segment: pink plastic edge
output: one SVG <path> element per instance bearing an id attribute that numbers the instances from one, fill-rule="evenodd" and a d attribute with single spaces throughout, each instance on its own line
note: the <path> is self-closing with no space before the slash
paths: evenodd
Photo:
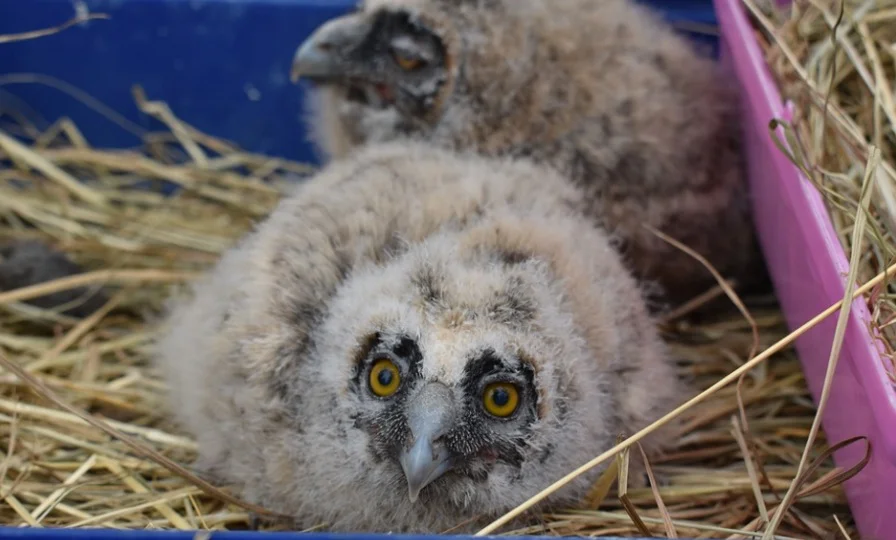
<path id="1" fill-rule="evenodd" d="M 739 0 L 714 0 L 721 31 L 724 64 L 730 64 L 741 84 L 746 109 L 753 113 L 744 117 L 748 156 L 753 160 L 761 156 L 765 162 L 750 164 L 750 178 L 759 235 L 788 324 L 794 329 L 843 296 L 848 263 L 820 194 L 792 163 L 778 151 L 768 132 L 768 122 L 773 118 L 789 118 Z M 845 488 L 862 535 L 869 538 L 896 538 L 896 437 L 896 389 L 886 373 L 881 345 L 870 333 L 870 314 L 865 303 L 860 298 L 853 303 L 842 352 L 823 421 L 830 443 L 861 435 L 867 436 L 872 446 L 872 459 L 864 470 L 846 484 Z M 808 385 L 817 403 L 823 383 L 836 320 L 836 313 L 799 339 L 796 344 Z M 864 448 L 859 442 L 836 453 L 835 460 L 840 467 L 850 467 L 862 458 Z M 779 127 L 779 139 L 783 141 L 783 133 Z"/>

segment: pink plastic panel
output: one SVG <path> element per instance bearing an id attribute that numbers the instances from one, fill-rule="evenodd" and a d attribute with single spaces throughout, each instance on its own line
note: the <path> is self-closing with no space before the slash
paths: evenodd
<path id="1" fill-rule="evenodd" d="M 714 0 L 721 31 L 721 63 L 738 78 L 743 92 L 743 119 L 755 218 L 763 249 L 786 318 L 791 328 L 798 327 L 843 297 L 848 263 L 820 194 L 774 144 L 768 126 L 771 118 L 788 119 L 781 96 L 769 72 L 740 0 Z M 831 444 L 856 436 L 868 436 L 872 446 L 872 458 L 868 466 L 845 486 L 860 532 L 865 539 L 896 539 L 896 389 L 888 377 L 878 344 L 869 332 L 870 313 L 861 298 L 853 304 L 848 328 L 822 425 Z M 836 313 L 800 338 L 796 345 L 809 388 L 817 402 L 822 388 L 836 324 Z M 851 467 L 863 457 L 864 445 L 859 441 L 838 452 L 834 459 L 840 467 Z"/>

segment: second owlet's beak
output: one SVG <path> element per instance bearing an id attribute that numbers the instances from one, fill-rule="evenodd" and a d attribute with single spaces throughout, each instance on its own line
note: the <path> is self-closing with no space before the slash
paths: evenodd
<path id="1" fill-rule="evenodd" d="M 311 34 L 298 48 L 294 54 L 290 76 L 291 82 L 296 83 L 302 76 L 314 79 L 326 79 L 336 77 L 344 74 L 348 54 L 357 47 L 367 35 L 371 27 L 369 22 L 360 14 L 352 14 L 328 21 Z"/>
<path id="2" fill-rule="evenodd" d="M 440 477 L 452 468 L 451 453 L 439 439 L 449 430 L 455 418 L 455 407 L 451 390 L 441 383 L 434 382 L 426 384 L 417 395 L 410 400 L 408 407 L 408 423 L 411 433 L 411 444 L 409 448 L 403 448 L 398 459 L 408 482 L 409 497 L 412 503 L 416 501 L 422 489 Z"/>

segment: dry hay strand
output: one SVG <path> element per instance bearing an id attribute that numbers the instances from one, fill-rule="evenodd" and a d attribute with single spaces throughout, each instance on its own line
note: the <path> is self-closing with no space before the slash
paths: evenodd
<path id="1" fill-rule="evenodd" d="M 309 171 L 304 165 L 250 154 L 182 123 L 162 104 L 149 102 L 137 91 L 138 105 L 170 125 L 170 133 L 148 135 L 141 150 L 93 149 L 70 121 L 63 120 L 44 132 L 20 124 L 0 132 L 0 239 L 37 239 L 65 252 L 85 268 L 90 279 L 60 285 L 59 281 L 24 290 L 0 292 L 0 354 L 19 368 L 0 371 L 0 499 L 0 524 L 14 526 L 214 529 L 241 529 L 254 521 L 244 508 L 210 495 L 165 465 L 111 435 L 117 430 L 173 461 L 189 465 L 196 454 L 195 443 L 165 417 L 164 385 L 148 358 L 165 298 L 216 261 L 217 257 L 274 207 L 286 186 Z M 794 477 L 815 411 L 795 355 L 789 348 L 748 373 L 739 386 L 722 389 L 685 413 L 685 426 L 672 452 L 648 465 L 649 482 L 627 477 L 628 451 L 618 455 L 617 477 L 605 474 L 582 508 L 535 516 L 512 533 L 757 538 Z M 661 324 L 679 359 L 681 374 L 705 389 L 789 332 L 773 299 L 749 299 L 749 320 L 736 310 L 703 322 L 681 318 L 686 309 Z M 810 454 L 816 464 L 776 533 L 779 538 L 830 538 L 855 531 L 840 483 L 853 472 L 835 469 L 825 449 Z M 82 320 L 32 306 L 25 301 L 60 286 L 82 285 L 102 286 L 110 297 L 103 309 Z M 104 432 L 71 411 L 83 410 L 110 427 Z M 172 183 L 182 188 L 170 197 L 151 191 Z M 76 410 L 63 408 L 46 397 L 45 387 Z M 8 133 L 13 131 L 32 136 L 19 144 Z M 285 529 L 284 524 L 261 524 L 264 529 Z"/>
<path id="2" fill-rule="evenodd" d="M 862 250 L 858 281 L 865 281 L 896 261 L 896 0 L 802 0 L 785 9 L 772 7 L 773 2 L 764 2 L 761 7 L 751 0 L 744 0 L 757 24 L 757 37 L 784 98 L 794 103 L 794 116 L 790 123 L 785 125 L 792 159 L 820 190 L 839 238 L 847 253 L 852 251 L 865 163 L 873 147 L 880 150 L 880 163 L 876 171 Z M 887 371 L 896 384 L 896 283 L 890 281 L 865 296 L 872 318 L 872 333 L 883 348 Z"/>
<path id="3" fill-rule="evenodd" d="M 78 10 L 76 6 L 76 15 L 70 19 L 54 27 L 28 31 L 14 34 L 0 34 L 0 44 L 35 39 L 55 34 L 63 31 L 71 27 L 93 20 L 104 20 L 109 19 L 108 15 L 100 13 L 93 14 L 86 12 L 86 8 Z"/>

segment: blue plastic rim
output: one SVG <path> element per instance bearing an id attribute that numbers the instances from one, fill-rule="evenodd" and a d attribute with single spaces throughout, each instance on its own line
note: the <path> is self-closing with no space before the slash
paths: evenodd
<path id="1" fill-rule="evenodd" d="M 299 43 L 325 20 L 353 10 L 356 0 L 82 0 L 90 12 L 109 14 L 110 20 L 93 20 L 48 37 L 0 45 L 0 108 L 16 108 L 43 129 L 62 116 L 70 117 L 93 146 L 123 148 L 140 145 L 140 130 L 158 130 L 162 126 L 136 109 L 130 87 L 140 84 L 149 100 L 164 100 L 182 120 L 211 135 L 234 142 L 245 150 L 315 164 L 321 163 L 307 137 L 303 126 L 305 87 L 289 83 L 290 61 Z M 74 16 L 73 0 L 0 0 L 0 35 L 56 26 Z M 639 0 L 661 12 L 670 21 L 717 25 L 711 0 Z M 36 74 L 82 91 L 128 120 L 123 127 L 59 89 L 23 80 L 32 80 Z M 716 49 L 717 37 L 691 34 L 696 40 Z"/>
<path id="2" fill-rule="evenodd" d="M 293 53 L 300 42 L 323 22 L 354 9 L 355 0 L 82 0 L 90 12 L 108 14 L 112 19 L 89 22 L 44 38 L 0 45 L 0 110 L 15 110 L 43 129 L 63 116 L 72 119 L 92 146 L 122 148 L 139 146 L 141 134 L 163 127 L 137 110 L 130 88 L 140 84 L 148 99 L 165 101 L 179 118 L 208 134 L 234 142 L 245 150 L 319 165 L 320 161 L 308 139 L 303 126 L 305 87 L 289 83 L 289 69 Z M 0 35 L 56 26 L 73 17 L 73 0 L 0 0 Z M 98 529 L 0 528 L 0 540 L 195 540 L 196 532 Z M 320 540 L 435 540 L 440 536 L 229 531 L 209 534 L 237 540 L 261 540 L 269 538 Z M 716 27 L 716 19 L 711 0 L 638 0 L 660 11 L 670 23 L 687 22 Z M 122 118 L 111 120 L 68 93 L 38 81 L 48 81 L 87 95 Z M 716 36 L 684 31 L 716 52 L 719 43 Z M 451 536 L 459 540 L 474 540 L 469 536 Z M 524 540 L 545 537 L 514 537 Z"/>
<path id="3" fill-rule="evenodd" d="M 232 540 L 381 540 L 387 538 L 391 540 L 433 540 L 434 536 L 416 535 L 401 535 L 313 533 L 263 532 L 235 531 L 203 533 L 203 537 L 197 538 L 196 532 L 186 531 L 126 531 L 106 529 L 48 529 L 6 528 L 0 527 L 0 540 L 60 540 L 64 538 L 71 540 L 209 540 L 220 537 Z M 472 540 L 476 539 L 495 540 L 500 539 L 505 540 L 509 537 L 492 536 L 480 537 L 453 535 L 441 535 L 437 538 L 451 538 L 455 540 Z M 525 536 L 513 536 L 517 540 L 545 540 L 551 537 Z M 600 537 L 605 540 L 624 540 L 618 537 Z M 628 538 L 625 540 L 648 540 L 644 538 Z"/>

